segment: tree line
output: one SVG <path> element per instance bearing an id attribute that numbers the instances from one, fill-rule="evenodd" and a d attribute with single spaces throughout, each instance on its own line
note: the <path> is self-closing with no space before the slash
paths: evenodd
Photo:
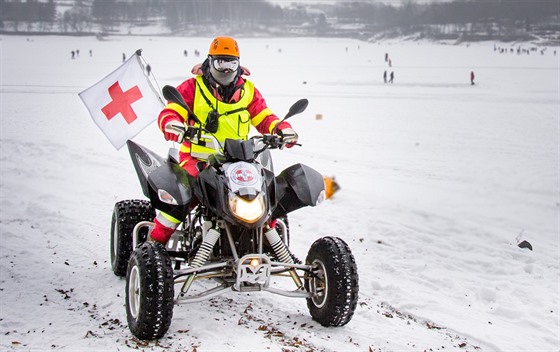
<path id="1" fill-rule="evenodd" d="M 358 2 L 342 3 L 335 5 L 329 10 L 329 14 L 338 18 L 342 21 L 363 22 L 385 25 L 407 25 L 457 23 L 474 23 L 484 21 L 522 21 L 533 23 L 555 17 L 557 22 L 560 17 L 560 2 L 556 0 L 517 0 L 513 1 L 501 0 L 456 0 L 458 1 L 423 4 L 418 4 L 413 1 L 409 1 L 398 7 L 381 3 L 365 2 Z"/>
<path id="2" fill-rule="evenodd" d="M 309 11 L 303 6 L 280 7 L 263 0 L 132 0 L 0 0 L 0 28 L 7 29 L 8 23 L 12 30 L 19 31 L 22 24 L 24 30 L 34 24 L 40 23 L 41 28 L 48 30 L 57 26 L 61 32 L 82 32 L 91 30 L 94 25 L 110 32 L 113 27 L 128 23 L 139 24 L 154 22 L 164 23 L 171 31 L 176 31 L 213 26 L 221 26 L 233 30 L 251 30 L 285 26 L 291 27 L 305 25 L 319 35 L 333 33 L 338 25 L 347 23 L 362 24 L 365 30 L 376 31 L 394 28 L 429 28 L 444 31 L 450 28 L 460 28 L 464 30 L 495 31 L 497 26 L 501 28 L 522 28 L 529 31 L 533 24 L 550 23 L 558 32 L 560 19 L 560 0 L 457 0 L 450 2 L 419 4 L 411 0 L 396 5 L 370 1 L 361 1 L 316 5 L 321 12 Z M 66 10 L 57 14 L 56 7 L 61 5 Z"/>
<path id="3" fill-rule="evenodd" d="M 508 40 L 523 39 L 530 39 L 530 33 L 543 32 L 548 31 L 551 37 L 558 40 L 560 32 L 560 0 L 457 0 L 450 2 L 445 2 L 422 4 L 409 0 L 397 7 L 381 3 L 367 2 L 357 2 L 341 3 L 325 9 L 328 16 L 335 16 L 340 23 L 361 23 L 366 34 L 384 31 L 389 32 L 393 31 L 396 36 L 415 32 L 438 38 L 444 38 L 448 35 L 455 36 L 460 35 L 475 40 L 474 32 L 481 39 L 489 39 L 500 38 Z"/>

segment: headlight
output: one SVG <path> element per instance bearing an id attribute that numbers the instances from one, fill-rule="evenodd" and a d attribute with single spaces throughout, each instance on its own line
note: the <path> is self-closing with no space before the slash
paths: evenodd
<path id="1" fill-rule="evenodd" d="M 230 193 L 229 202 L 229 206 L 232 213 L 236 218 L 245 222 L 250 223 L 254 223 L 260 219 L 265 213 L 265 206 L 264 197 L 262 193 L 258 195 L 252 200 L 248 200 L 244 199 L 233 193 Z"/>

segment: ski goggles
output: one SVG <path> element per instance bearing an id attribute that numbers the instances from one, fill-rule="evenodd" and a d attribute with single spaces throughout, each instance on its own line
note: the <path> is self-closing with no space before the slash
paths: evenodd
<path id="1" fill-rule="evenodd" d="M 239 59 L 232 57 L 216 57 L 211 60 L 214 69 L 220 72 L 231 72 L 236 71 L 239 67 Z"/>

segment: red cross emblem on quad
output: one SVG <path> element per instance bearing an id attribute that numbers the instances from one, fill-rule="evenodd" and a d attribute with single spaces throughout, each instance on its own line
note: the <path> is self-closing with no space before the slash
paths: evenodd
<path id="1" fill-rule="evenodd" d="M 254 180 L 254 177 L 251 170 L 249 169 L 239 169 L 235 171 L 235 178 L 240 184 L 249 183 Z"/>
<path id="2" fill-rule="evenodd" d="M 101 110 L 107 118 L 109 120 L 110 120 L 119 113 L 123 116 L 126 122 L 130 124 L 138 118 L 131 105 L 143 97 L 141 92 L 137 85 L 124 92 L 117 81 L 113 84 L 109 87 L 108 91 L 112 101 L 103 107 Z"/>

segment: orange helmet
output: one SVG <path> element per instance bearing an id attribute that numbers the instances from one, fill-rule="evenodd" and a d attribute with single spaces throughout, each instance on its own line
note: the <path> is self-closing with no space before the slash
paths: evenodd
<path id="1" fill-rule="evenodd" d="M 225 36 L 220 36 L 212 40 L 209 50 L 209 55 L 214 56 L 230 56 L 240 58 L 238 43 L 233 38 Z"/>

